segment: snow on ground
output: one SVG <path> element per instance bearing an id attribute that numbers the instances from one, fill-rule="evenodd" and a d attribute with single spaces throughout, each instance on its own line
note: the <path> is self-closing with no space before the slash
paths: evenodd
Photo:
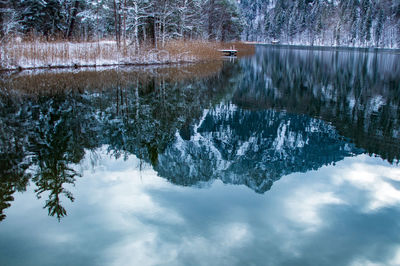
<path id="1" fill-rule="evenodd" d="M 0 69 L 16 69 L 21 68 L 28 69 L 44 67 L 63 67 L 86 66 L 104 66 L 121 65 L 158 64 L 187 62 L 194 62 L 200 60 L 193 55 L 182 50 L 182 53 L 172 55 L 166 50 L 159 50 L 155 49 L 143 51 L 139 51 L 133 46 L 128 45 L 124 48 L 118 49 L 116 41 L 104 40 L 97 42 L 74 43 L 70 42 L 42 42 L 36 41 L 29 43 L 13 42 L 0 46 Z"/>

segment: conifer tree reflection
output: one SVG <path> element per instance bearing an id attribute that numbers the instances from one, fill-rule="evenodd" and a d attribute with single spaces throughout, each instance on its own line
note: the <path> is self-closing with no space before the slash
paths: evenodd
<path id="1" fill-rule="evenodd" d="M 17 97 L 11 97 L 2 91 L 0 91 L 0 221 L 6 218 L 4 210 L 9 207 L 11 203 L 14 199 L 13 194 L 18 191 L 25 191 L 27 185 L 31 176 L 27 171 L 31 164 L 29 159 L 27 158 L 29 153 L 27 150 L 27 133 L 29 130 L 29 124 L 26 122 L 29 116 L 26 108 L 21 108 L 21 100 Z"/>
<path id="2" fill-rule="evenodd" d="M 13 194 L 18 191 L 25 191 L 30 178 L 30 174 L 26 172 L 27 168 L 29 167 L 29 163 L 24 163 L 24 154 L 18 153 L 2 153 L 0 160 L 0 221 L 5 219 L 6 215 L 4 213 L 5 209 L 11 206 L 11 203 L 14 199 Z M 4 146 L 1 147 L 4 148 Z"/>
<path id="3" fill-rule="evenodd" d="M 261 47 L 258 51 L 258 56 L 241 62 L 244 77 L 240 82 L 233 98 L 233 102 L 243 108 L 285 110 L 292 113 L 305 114 L 331 122 L 338 130 L 340 134 L 354 141 L 359 148 L 363 148 L 370 154 L 376 154 L 392 163 L 400 160 L 400 99 L 399 95 L 400 87 L 399 79 L 400 75 L 400 69 L 398 63 L 400 56 L 395 54 L 385 53 L 374 53 L 350 51 L 279 49 L 271 47 Z"/>

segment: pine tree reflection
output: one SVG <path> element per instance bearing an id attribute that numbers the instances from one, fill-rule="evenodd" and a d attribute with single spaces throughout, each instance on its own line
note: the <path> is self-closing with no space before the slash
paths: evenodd
<path id="1" fill-rule="evenodd" d="M 31 164 L 29 157 L 27 137 L 27 132 L 29 132 L 28 113 L 26 109 L 21 107 L 21 103 L 18 98 L 11 97 L 3 92 L 0 92 L 0 221 L 6 218 L 4 210 L 9 207 L 11 203 L 14 199 L 13 194 L 18 191 L 25 191 L 31 175 L 27 171 Z"/>
<path id="2" fill-rule="evenodd" d="M 86 149 L 97 147 L 95 130 L 93 121 L 90 117 L 90 108 L 80 95 L 59 94 L 52 97 L 43 96 L 38 99 L 39 104 L 32 107 L 32 118 L 36 125 L 33 129 L 29 142 L 33 161 L 36 166 L 35 172 L 32 181 L 38 186 L 35 190 L 39 199 L 42 194 L 49 194 L 44 207 L 48 209 L 49 215 L 55 216 L 59 219 L 67 214 L 66 210 L 62 205 L 61 197 L 63 196 L 72 201 L 75 200 L 71 193 L 63 186 L 74 183 L 77 177 L 81 175 L 72 167 L 83 159 Z"/>

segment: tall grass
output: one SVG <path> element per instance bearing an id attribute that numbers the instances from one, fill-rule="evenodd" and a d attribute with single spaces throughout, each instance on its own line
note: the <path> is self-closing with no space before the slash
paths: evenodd
<path id="1" fill-rule="evenodd" d="M 0 44 L 0 68 L 4 69 L 31 68 L 56 67 L 87 66 L 101 66 L 125 64 L 158 64 L 188 62 L 196 62 L 206 60 L 215 60 L 221 58 L 218 50 L 227 47 L 223 43 L 204 41 L 194 41 L 172 40 L 166 43 L 163 48 L 155 49 L 150 45 L 142 45 L 139 49 L 133 45 L 126 45 L 122 47 L 118 47 L 116 42 L 112 40 L 105 40 L 90 42 L 70 42 L 65 40 L 47 41 L 40 39 L 29 39 L 23 40 L 14 38 L 4 43 Z M 237 43 L 230 45 L 241 46 Z"/>

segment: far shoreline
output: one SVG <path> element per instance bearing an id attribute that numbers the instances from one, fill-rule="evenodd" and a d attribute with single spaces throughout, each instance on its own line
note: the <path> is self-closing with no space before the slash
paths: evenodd
<path id="1" fill-rule="evenodd" d="M 341 51 L 347 51 L 370 52 L 379 52 L 396 53 L 400 53 L 400 48 L 394 48 L 372 47 L 360 47 L 354 46 L 356 47 L 350 46 L 332 46 L 316 45 L 312 46 L 312 45 L 289 44 L 276 44 L 260 42 L 249 42 L 245 41 L 242 43 L 249 44 L 250 44 L 258 46 L 267 46 L 288 49 L 294 49 L 313 50 L 317 50 L 330 51 L 334 50 Z"/>

